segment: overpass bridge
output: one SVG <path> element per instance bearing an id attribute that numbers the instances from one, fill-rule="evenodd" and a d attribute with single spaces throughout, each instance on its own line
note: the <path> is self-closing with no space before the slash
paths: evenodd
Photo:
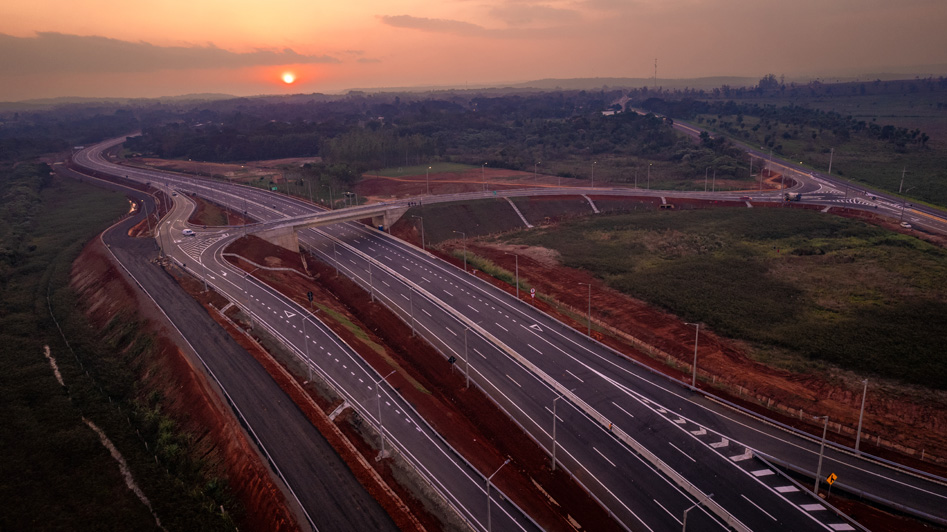
<path id="1" fill-rule="evenodd" d="M 274 244 L 295 252 L 299 252 L 298 231 L 304 229 L 371 218 L 373 226 L 383 229 L 388 228 L 398 220 L 415 203 L 406 200 L 400 201 L 394 202 L 385 202 L 328 211 L 302 216 L 286 218 L 256 225 L 251 234 Z"/>

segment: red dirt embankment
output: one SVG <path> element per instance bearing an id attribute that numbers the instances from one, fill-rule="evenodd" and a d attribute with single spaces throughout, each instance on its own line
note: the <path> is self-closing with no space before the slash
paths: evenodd
<path id="1" fill-rule="evenodd" d="M 193 436 L 193 454 L 207 465 L 207 476 L 224 478 L 242 509 L 238 508 L 241 529 L 264 531 L 294 531 L 299 529 L 287 508 L 282 494 L 272 481 L 267 470 L 229 409 L 212 389 L 200 368 L 170 339 L 162 318 L 153 305 L 139 290 L 133 289 L 124 275 L 114 264 L 99 240 L 95 239 L 84 250 L 72 267 L 72 285 L 85 304 L 84 310 L 96 327 L 101 328 L 119 312 L 146 320 L 146 332 L 154 333 L 157 339 L 155 348 L 141 366 L 140 391 L 143 397 L 155 391 L 163 397 L 161 407 L 163 412 L 175 419 L 179 428 Z"/>

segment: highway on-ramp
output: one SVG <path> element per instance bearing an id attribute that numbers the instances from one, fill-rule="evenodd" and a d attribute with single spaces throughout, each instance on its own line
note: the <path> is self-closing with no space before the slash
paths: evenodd
<path id="1" fill-rule="evenodd" d="M 688 519 L 706 519 L 710 526 L 722 519 L 719 512 L 707 512 L 707 506 L 717 504 L 749 529 L 845 529 L 823 505 L 759 460 L 756 449 L 808 471 L 814 467 L 813 449 L 816 444 L 728 410 L 643 369 L 511 297 L 407 245 L 353 223 L 300 233 L 302 242 L 347 273 L 423 329 L 435 345 L 467 362 L 475 384 L 483 388 L 542 445 L 552 451 L 551 432 L 557 429 L 557 458 L 629 528 L 670 529 L 681 522 L 685 510 L 699 502 L 703 504 Z M 145 171 L 134 179 L 160 179 L 236 209 L 251 192 L 243 188 L 228 191 L 226 184 L 192 180 Z M 259 220 L 314 212 L 313 206 L 286 198 L 262 195 L 248 207 Z M 875 465 L 840 452 L 826 461 L 854 462 L 853 475 Z M 687 487 L 662 470 L 664 466 L 686 477 Z M 893 475 L 882 468 L 875 483 L 885 483 Z M 777 442 L 783 442 L 792 451 L 780 456 Z M 942 486 L 926 490 L 934 497 L 942 497 Z"/>

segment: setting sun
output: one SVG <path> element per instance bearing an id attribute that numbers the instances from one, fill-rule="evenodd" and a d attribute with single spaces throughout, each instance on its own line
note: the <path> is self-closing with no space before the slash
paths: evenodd
<path id="1" fill-rule="evenodd" d="M 296 78 L 294 74 L 290 72 L 287 72 L 282 74 L 282 79 L 284 83 L 288 84 L 292 84 L 295 80 Z"/>

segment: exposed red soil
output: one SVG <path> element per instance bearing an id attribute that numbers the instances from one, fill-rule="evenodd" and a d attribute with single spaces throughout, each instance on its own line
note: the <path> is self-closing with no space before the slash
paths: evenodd
<path id="1" fill-rule="evenodd" d="M 275 271 L 254 274 L 285 294 L 291 294 L 302 305 L 308 304 L 302 295 L 311 290 L 319 303 L 344 314 L 385 349 L 383 355 L 355 336 L 351 331 L 322 313 L 317 315 L 382 375 L 395 371 L 388 381 L 424 416 L 426 420 L 473 464 L 484 473 L 494 471 L 507 456 L 513 461 L 494 478 L 495 483 L 542 526 L 549 530 L 571 530 L 570 517 L 585 530 L 617 530 L 617 524 L 561 470 L 551 471 L 546 454 L 474 387 L 466 389 L 464 376 L 450 366 L 442 356 L 426 343 L 411 335 L 410 328 L 382 306 L 371 302 L 370 295 L 345 277 L 336 277 L 333 269 L 315 260 L 307 260 L 308 268 L 315 276 L 314 282 L 297 275 Z M 230 247 L 229 251 L 238 253 L 259 264 L 278 261 L 281 266 L 303 269 L 301 261 L 285 251 L 249 237 Z M 393 487 L 399 490 L 385 460 L 371 463 Z M 378 450 L 351 431 L 350 436 L 366 457 Z M 542 486 L 549 499 L 536 489 L 534 482 Z M 330 411 L 337 405 L 324 405 L 324 411 Z"/>
<path id="2" fill-rule="evenodd" d="M 155 353 L 143 365 L 143 373 L 140 377 L 142 397 L 154 391 L 163 395 L 162 410 L 175 419 L 181 429 L 193 436 L 195 455 L 207 462 L 210 476 L 224 477 L 242 509 L 240 522 L 240 529 L 266 531 L 289 531 L 298 530 L 294 517 L 287 509 L 283 495 L 272 481 L 265 466 L 228 408 L 209 385 L 205 374 L 169 337 L 163 318 L 141 292 L 133 289 L 122 272 L 113 265 L 100 240 L 95 239 L 85 249 L 72 266 L 72 285 L 82 296 L 86 312 L 95 326 L 101 328 L 118 312 L 141 316 L 146 322 L 146 330 L 155 334 L 157 338 Z"/>

